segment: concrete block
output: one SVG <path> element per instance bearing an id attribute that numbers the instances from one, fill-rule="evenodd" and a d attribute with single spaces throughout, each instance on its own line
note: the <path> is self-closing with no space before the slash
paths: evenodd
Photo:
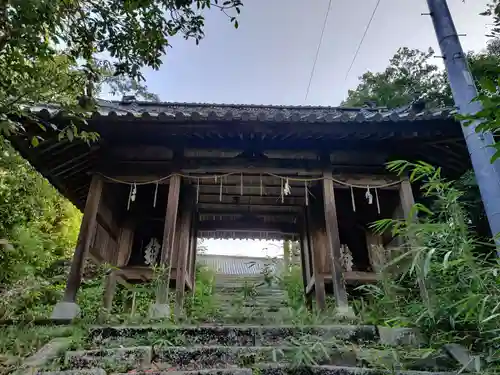
<path id="1" fill-rule="evenodd" d="M 48 343 L 43 346 L 40 350 L 33 355 L 29 357 L 24 361 L 19 369 L 14 373 L 17 375 L 32 375 L 41 367 L 47 364 L 54 359 L 64 351 L 67 350 L 71 343 L 71 340 L 67 338 L 57 338 L 52 340 Z"/>
<path id="2" fill-rule="evenodd" d="M 62 301 L 57 303 L 51 315 L 51 319 L 56 320 L 72 320 L 76 318 L 80 315 L 80 308 L 76 303 L 72 302 L 66 302 Z"/>
<path id="3" fill-rule="evenodd" d="M 424 342 L 423 338 L 419 331 L 413 328 L 408 328 L 406 327 L 400 328 L 377 326 L 380 338 L 380 343 L 384 345 L 393 346 L 421 346 Z"/>
<path id="4" fill-rule="evenodd" d="M 171 310 L 169 304 L 164 304 L 154 303 L 150 306 L 149 311 L 149 315 L 151 318 L 155 318 L 160 319 L 165 318 L 169 319 L 171 316 Z"/>
<path id="5" fill-rule="evenodd" d="M 470 353 L 468 349 L 461 345 L 452 343 L 453 344 L 445 344 L 444 348 L 449 355 L 459 363 L 462 368 L 469 372 L 480 372 L 482 367 L 481 360 L 479 356 L 474 356 Z"/>
<path id="6" fill-rule="evenodd" d="M 349 306 L 344 306 L 342 307 L 338 307 L 336 308 L 335 317 L 341 319 L 357 319 L 356 315 L 353 309 Z"/>

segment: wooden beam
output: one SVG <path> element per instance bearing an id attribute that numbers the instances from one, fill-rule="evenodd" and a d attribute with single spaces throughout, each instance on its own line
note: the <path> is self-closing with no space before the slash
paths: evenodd
<path id="1" fill-rule="evenodd" d="M 410 215 L 415 202 L 412 190 L 411 185 L 408 179 L 405 179 L 401 181 L 399 188 L 399 194 L 401 206 L 405 219 L 409 219 L 411 220 L 414 218 L 410 218 Z"/>
<path id="2" fill-rule="evenodd" d="M 249 215 L 249 212 L 245 212 L 223 209 L 205 209 L 199 211 L 200 216 L 222 216 L 220 217 L 229 216 L 227 217 L 242 216 Z M 271 216 L 276 219 L 280 219 L 286 221 L 288 221 L 293 218 L 296 218 L 297 214 L 296 212 L 287 212 L 271 213 L 251 212 L 250 215 L 254 217 L 254 216 L 261 217 L 267 216 Z"/>
<path id="3" fill-rule="evenodd" d="M 118 246 L 116 263 L 117 267 L 122 267 L 127 265 L 129 261 L 131 255 L 133 242 L 135 231 L 135 222 L 131 219 L 127 219 L 123 224 L 121 228 L 118 242 Z"/>
<path id="4" fill-rule="evenodd" d="M 182 210 L 180 214 L 181 219 L 180 221 L 178 248 L 178 260 L 177 265 L 176 292 L 175 315 L 179 319 L 183 313 L 184 303 L 184 299 L 187 269 L 188 264 L 189 242 L 190 230 L 193 217 L 193 211 L 195 204 L 195 198 L 188 189 L 185 193 Z"/>
<path id="5" fill-rule="evenodd" d="M 303 217 L 301 222 L 300 239 L 300 252 L 301 264 L 303 280 L 304 290 L 304 298 L 306 302 L 306 306 L 310 309 L 312 308 L 312 301 L 309 294 L 307 292 L 307 287 L 312 278 L 310 271 L 310 260 L 309 247 L 307 237 L 306 219 Z"/>
<path id="6" fill-rule="evenodd" d="M 192 286 L 192 292 L 195 293 L 196 271 L 197 246 L 198 234 L 199 220 L 199 216 L 197 212 L 194 212 L 192 227 L 192 232 L 191 251 L 192 257 L 190 261 L 190 270 Z"/>
<path id="7" fill-rule="evenodd" d="M 270 171 L 270 173 L 282 171 L 284 169 L 291 170 L 296 173 L 300 171 L 319 171 L 324 164 L 323 162 L 312 160 L 288 159 L 277 159 L 255 160 L 244 158 L 213 158 L 207 159 L 203 158 L 189 159 L 184 158 L 178 161 L 168 160 L 132 160 L 134 161 L 115 159 L 109 159 L 106 163 L 111 171 L 136 171 L 140 170 L 150 172 L 162 170 L 171 170 L 178 169 L 186 171 L 196 172 L 194 171 L 205 172 L 207 169 L 214 168 L 219 171 L 224 168 L 241 169 L 243 170 L 249 168 L 256 173 Z"/>
<path id="8" fill-rule="evenodd" d="M 341 259 L 340 241 L 336 208 L 331 172 L 324 172 L 323 191 L 324 208 L 326 229 L 328 254 L 330 258 L 332 277 L 333 289 L 337 307 L 343 311 L 347 310 L 348 306 L 348 302 L 342 270 Z"/>
<path id="9" fill-rule="evenodd" d="M 354 169 L 357 172 L 369 174 L 384 173 L 385 171 L 383 164 L 373 164 L 368 156 L 365 160 L 352 164 L 342 164 L 325 161 L 271 159 L 255 163 L 249 160 L 219 158 L 210 160 L 200 159 L 186 159 L 178 162 L 172 161 L 136 161 L 110 160 L 98 167 L 97 171 L 109 176 L 116 174 L 124 176 L 155 175 L 169 175 L 168 171 L 178 170 L 179 167 L 184 174 L 199 173 L 227 173 L 241 171 L 247 171 L 250 173 L 263 173 L 286 174 L 306 173 L 316 174 L 324 168 L 329 168 L 338 172 L 353 172 Z"/>
<path id="10" fill-rule="evenodd" d="M 90 155 L 91 154 L 90 150 L 88 151 L 77 155 L 59 164 L 53 168 L 52 167 L 51 172 L 57 175 L 56 172 L 61 169 L 66 168 L 64 167 L 70 166 L 70 169 L 77 164 L 74 162 L 82 159 L 87 159 Z"/>
<path id="11" fill-rule="evenodd" d="M 126 220 L 120 230 L 119 236 L 118 237 L 116 249 L 111 260 L 111 265 L 114 267 L 119 268 L 127 265 L 131 255 L 134 233 L 134 223 L 130 220 Z M 104 291 L 103 306 L 105 311 L 110 312 L 112 308 L 112 303 L 116 288 L 117 272 L 114 268 L 106 277 Z"/>
<path id="12" fill-rule="evenodd" d="M 326 308 L 326 294 L 324 281 L 321 274 L 321 258 L 320 260 L 321 247 L 325 245 L 321 243 L 321 227 L 318 222 L 318 217 L 311 212 L 311 207 L 307 207 L 307 219 L 311 240 L 310 244 L 313 264 L 313 273 L 316 305 L 318 309 L 323 310 Z"/>
<path id="13" fill-rule="evenodd" d="M 236 203 L 210 202 L 199 202 L 200 207 L 206 209 L 205 206 L 214 206 L 218 208 L 224 208 L 231 209 L 233 206 L 239 212 L 249 212 L 248 208 L 252 207 L 253 208 L 258 208 L 263 210 L 268 209 L 272 210 L 275 209 L 282 209 L 293 210 L 299 212 L 301 211 L 302 207 L 300 204 L 283 204 L 277 201 L 276 204 L 245 203 L 241 203 L 235 204 Z"/>
<path id="14" fill-rule="evenodd" d="M 66 287 L 63 298 L 63 302 L 68 302 L 75 303 L 77 293 L 81 283 L 83 269 L 86 257 L 87 257 L 96 228 L 97 218 L 97 214 L 101 198 L 103 187 L 103 180 L 97 175 L 93 175 L 89 191 L 86 202 L 76 247 L 74 253 L 68 278 Z"/>
<path id="15" fill-rule="evenodd" d="M 160 259 L 160 265 L 165 268 L 165 274 L 161 283 L 157 290 L 156 301 L 157 305 L 164 305 L 168 303 L 168 293 L 171 270 L 171 261 L 174 248 L 174 240 L 178 211 L 181 180 L 180 175 L 173 175 L 170 180 L 170 184 L 168 192 L 165 222 Z"/>
<path id="16" fill-rule="evenodd" d="M 235 197 L 250 198 L 257 198 L 259 199 L 264 198 L 272 199 L 276 200 L 281 197 L 281 193 L 277 191 L 276 193 L 272 194 L 262 194 L 264 195 L 256 194 L 252 194 L 244 193 L 241 197 L 239 187 L 237 187 L 234 192 L 223 191 L 222 196 L 223 198 L 232 197 L 237 196 Z M 208 193 L 202 188 L 200 188 L 200 195 L 199 193 L 200 199 L 207 197 L 215 197 L 219 199 L 221 193 Z M 304 191 L 300 194 L 289 195 L 285 196 L 285 200 L 296 199 L 304 200 Z M 251 189 L 259 189 L 259 186 L 252 186 Z M 247 186 L 245 186 L 245 190 L 248 190 L 250 188 Z"/>
<path id="17" fill-rule="evenodd" d="M 256 220 L 239 220 L 237 221 L 231 220 L 225 221 L 208 221 L 200 222 L 199 226 L 199 230 L 204 231 L 270 231 L 294 234 L 299 232 L 296 224 L 286 223 L 268 223 Z"/>
<path id="18" fill-rule="evenodd" d="M 372 272 L 354 271 L 347 271 L 343 273 L 345 282 L 348 283 L 375 283 L 380 280 L 380 275 L 376 273 Z M 328 282 L 331 282 L 332 277 L 331 274 L 323 274 L 323 278 Z"/>
<path id="19" fill-rule="evenodd" d="M 97 214 L 97 223 L 103 227 L 108 233 L 112 239 L 117 240 L 117 237 L 116 228 L 112 228 L 112 224 L 107 221 L 99 211 Z"/>
<path id="20" fill-rule="evenodd" d="M 86 159 L 80 161 L 65 168 L 56 173 L 51 172 L 51 174 L 55 177 L 63 177 L 67 172 L 71 172 L 75 169 L 81 168 L 79 169 L 82 170 L 86 168 L 92 164 L 89 158 L 84 158 Z"/>
<path id="21" fill-rule="evenodd" d="M 415 203 L 411 185 L 409 179 L 405 179 L 401 182 L 399 191 L 400 201 L 401 206 L 405 220 L 412 221 L 417 219 L 416 215 L 416 211 L 413 211 L 412 209 Z M 428 306 L 430 306 L 430 302 L 429 289 L 427 288 L 425 275 L 424 274 L 423 265 L 424 259 L 420 258 L 417 263 L 416 272 L 417 270 L 417 281 L 419 286 L 421 297 L 424 302 Z M 410 247 L 414 239 L 410 237 L 407 240 Z"/>
<path id="22" fill-rule="evenodd" d="M 311 259 L 310 249 L 308 237 L 309 234 L 307 228 L 307 223 L 304 217 L 301 224 L 300 241 L 301 248 L 301 252 L 303 259 L 303 268 L 304 268 L 303 272 L 305 276 L 305 280 L 307 284 L 308 284 L 312 276 L 311 269 L 312 268 Z"/>
<path id="23" fill-rule="evenodd" d="M 315 286 L 315 282 L 316 278 L 314 274 L 313 276 L 308 283 L 306 287 L 306 291 L 305 291 L 307 296 L 310 296 L 311 294 L 311 292 Z"/>
<path id="24" fill-rule="evenodd" d="M 119 268 L 116 272 L 118 278 L 123 278 L 129 280 L 133 280 L 152 281 L 155 277 L 154 273 L 152 268 L 148 266 L 126 266 Z M 170 277 L 171 276 L 170 280 L 176 280 L 177 276 L 177 270 L 172 268 Z"/>

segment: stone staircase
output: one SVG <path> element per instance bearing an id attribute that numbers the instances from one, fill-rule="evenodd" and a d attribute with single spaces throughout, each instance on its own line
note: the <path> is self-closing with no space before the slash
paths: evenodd
<path id="1" fill-rule="evenodd" d="M 454 363 L 442 355 L 428 356 L 424 361 L 399 355 L 397 361 L 394 352 L 402 352 L 403 347 L 397 344 L 409 343 L 406 336 L 390 343 L 384 342 L 375 326 L 334 325 L 326 326 L 254 326 L 250 325 L 202 326 L 146 326 L 98 327 L 91 329 L 84 349 L 68 351 L 45 368 L 30 372 L 45 375 L 124 374 L 128 373 L 165 375 L 169 374 L 246 375 L 274 375 L 297 374 L 318 375 L 401 374 L 416 375 L 452 373 Z"/>
<path id="2" fill-rule="evenodd" d="M 273 317 L 276 318 L 276 313 L 279 312 L 286 315 L 287 305 L 287 298 L 286 293 L 280 286 L 275 283 L 268 285 L 262 275 L 216 275 L 215 280 L 215 294 L 219 302 L 222 315 L 233 315 L 235 308 L 239 308 L 246 312 L 258 312 L 264 314 L 272 313 Z"/>
<path id="3" fill-rule="evenodd" d="M 157 325 L 94 327 L 88 331 L 88 337 L 70 350 L 68 346 L 50 361 L 43 364 L 37 359 L 37 365 L 25 368 L 18 374 L 67 375 L 153 374 L 158 375 L 299 375 L 377 375 L 388 374 L 423 375 L 456 373 L 461 367 L 445 352 L 431 352 L 426 348 L 423 340 L 411 330 L 364 325 L 338 324 L 338 320 L 327 319 L 335 324 L 295 325 L 278 323 L 291 319 L 280 320 L 275 318 L 292 310 L 287 308 L 285 292 L 276 285 L 262 285 L 263 277 L 255 275 L 230 277 L 226 276 L 215 279 L 216 294 L 227 317 L 222 316 L 221 324 L 183 325 L 173 325 L 169 322 Z M 241 320 L 234 320 L 234 314 L 246 315 L 247 310 L 253 314 Z M 255 290 L 249 298 L 237 298 L 244 295 L 243 290 Z M 246 324 L 230 324 L 241 321 Z"/>

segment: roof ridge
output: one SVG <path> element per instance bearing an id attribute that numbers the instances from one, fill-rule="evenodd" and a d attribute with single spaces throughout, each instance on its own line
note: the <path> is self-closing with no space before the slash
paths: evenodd
<path id="1" fill-rule="evenodd" d="M 251 256 L 237 255 L 217 254 L 199 254 L 198 257 L 219 257 L 228 258 L 247 259 L 251 260 L 254 259 L 260 259 L 264 260 L 275 259 L 282 259 L 278 257 L 265 257 Z"/>
<path id="2" fill-rule="evenodd" d="M 334 106 L 312 105 L 291 105 L 269 104 L 253 104 L 231 103 L 221 103 L 199 102 L 175 102 L 161 101 L 157 102 L 147 101 L 123 101 L 98 99 L 99 106 L 106 106 L 106 104 L 124 106 L 131 106 L 135 105 L 147 107 L 164 106 L 204 107 L 235 108 L 233 107 L 244 108 L 250 108 L 254 109 L 257 108 L 288 109 L 327 109 L 343 111 L 357 111 L 364 110 L 372 112 L 377 112 L 383 110 L 391 111 L 385 107 L 376 107 L 372 108 L 366 107 L 352 107 Z"/>

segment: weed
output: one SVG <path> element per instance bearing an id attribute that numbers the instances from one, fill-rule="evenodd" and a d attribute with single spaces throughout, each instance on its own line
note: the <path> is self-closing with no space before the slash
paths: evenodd
<path id="1" fill-rule="evenodd" d="M 500 365 L 500 263 L 495 254 L 494 246 L 478 239 L 468 215 L 462 192 L 455 183 L 442 178 L 440 170 L 422 162 L 414 163 L 396 161 L 389 164 L 389 169 L 401 173 L 409 169 L 411 181 L 420 181 L 422 196 L 429 202 L 428 206 L 418 203 L 414 205 L 408 218 L 398 220 L 386 219 L 374 223 L 373 228 L 379 232 L 391 231 L 392 235 L 404 239 L 403 245 L 386 267 L 386 271 L 383 285 L 364 287 L 369 296 L 364 301 L 356 306 L 367 322 L 395 326 L 417 326 L 429 339 L 431 347 L 439 348 L 443 344 L 453 342 L 460 343 L 480 355 L 493 368 Z"/>

